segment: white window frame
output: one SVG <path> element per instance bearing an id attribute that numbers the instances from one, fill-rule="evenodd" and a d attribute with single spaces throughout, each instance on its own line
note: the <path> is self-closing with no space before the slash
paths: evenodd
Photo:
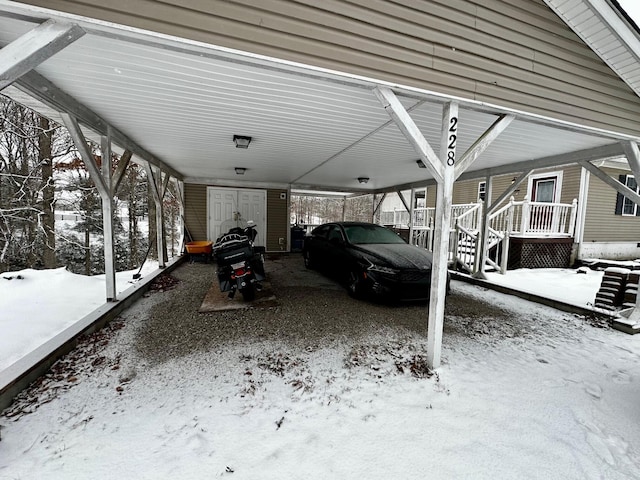
<path id="1" fill-rule="evenodd" d="M 556 177 L 556 182 L 554 198 L 554 203 L 561 203 L 561 195 L 563 179 L 563 171 L 554 171 L 550 172 L 544 172 L 532 174 L 528 176 L 527 197 L 528 199 L 533 202 L 533 192 L 534 180 L 547 178 Z"/>

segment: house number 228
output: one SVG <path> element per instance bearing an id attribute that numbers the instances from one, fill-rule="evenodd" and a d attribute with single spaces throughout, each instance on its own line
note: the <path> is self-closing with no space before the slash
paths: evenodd
<path id="1" fill-rule="evenodd" d="M 449 131 L 447 151 L 447 165 L 452 166 L 455 164 L 455 152 L 457 137 L 457 128 L 458 118 L 454 116 L 450 118 L 450 126 L 448 130 Z"/>

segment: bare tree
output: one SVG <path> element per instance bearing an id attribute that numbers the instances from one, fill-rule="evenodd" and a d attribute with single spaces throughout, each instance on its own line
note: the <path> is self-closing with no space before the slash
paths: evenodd
<path id="1" fill-rule="evenodd" d="M 54 230 L 55 219 L 52 205 L 54 188 L 51 172 L 53 157 L 51 146 L 54 130 L 38 114 L 0 96 L 0 271 L 18 268 L 50 266 L 56 265 L 53 253 L 55 249 Z M 48 253 L 44 256 L 45 246 L 50 247 Z"/>

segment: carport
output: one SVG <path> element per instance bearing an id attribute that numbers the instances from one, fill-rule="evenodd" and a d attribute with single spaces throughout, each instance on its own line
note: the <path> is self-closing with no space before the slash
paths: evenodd
<path id="1" fill-rule="evenodd" d="M 428 357 L 431 368 L 439 366 L 444 310 L 452 188 L 456 179 L 483 178 L 505 173 L 522 173 L 501 198 L 507 198 L 532 169 L 578 163 L 640 205 L 640 196 L 600 171 L 592 161 L 626 156 L 636 177 L 640 179 L 639 118 L 627 119 L 628 127 L 610 128 L 618 120 L 579 122 L 550 113 L 558 101 L 552 96 L 543 99 L 549 110 L 517 108 L 513 98 L 493 102 L 456 92 L 455 88 L 439 91 L 387 79 L 383 71 L 378 77 L 323 67 L 325 62 L 305 63 L 235 49 L 94 17 L 62 1 L 58 11 L 4 0 L 0 2 L 0 85 L 4 94 L 67 126 L 102 197 L 105 239 L 111 238 L 113 197 L 126 166 L 126 160 L 114 173 L 106 161 L 100 170 L 93 160 L 86 140 L 99 142 L 103 152 L 114 151 L 145 166 L 154 186 L 157 215 L 162 218 L 161 200 L 169 181 L 176 182 L 181 193 L 185 183 L 254 188 L 271 187 L 379 194 L 437 184 L 436 230 L 433 277 L 428 316 Z M 630 39 L 614 35 L 614 27 L 624 19 L 609 4 L 591 8 L 592 19 L 619 44 L 617 56 L 628 54 L 622 61 L 631 80 L 638 70 L 637 32 L 626 26 Z M 113 246 L 106 240 L 107 301 L 115 302 Z M 570 24 L 580 12 L 560 11 L 552 0 L 546 4 Z M 251 137 L 248 149 L 236 148 L 233 136 Z M 640 323 L 640 306 L 636 307 L 629 321 Z M 624 118 L 629 107 L 621 100 L 619 118 Z M 625 79 L 634 92 L 640 91 L 640 85 Z M 163 237 L 158 232 L 158 251 L 162 251 Z M 617 71 L 616 59 L 604 59 Z M 584 8 L 592 2 L 572 2 Z"/>

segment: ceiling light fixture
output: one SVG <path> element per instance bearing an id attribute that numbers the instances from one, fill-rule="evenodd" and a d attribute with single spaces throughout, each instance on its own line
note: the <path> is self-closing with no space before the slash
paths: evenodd
<path id="1" fill-rule="evenodd" d="M 247 149 L 250 143 L 251 143 L 252 137 L 247 136 L 243 136 L 235 135 L 232 137 L 236 147 L 237 148 Z"/>
<path id="2" fill-rule="evenodd" d="M 357 179 L 360 184 L 364 184 L 368 183 L 369 179 L 369 177 L 358 177 L 358 179 Z"/>
<path id="3" fill-rule="evenodd" d="M 236 174 L 240 175 L 244 175 L 244 174 L 247 169 L 242 167 L 235 167 L 235 170 Z"/>
<path id="4" fill-rule="evenodd" d="M 417 164 L 419 168 L 427 168 L 425 164 L 422 160 L 423 159 L 418 159 L 417 161 L 416 159 L 416 164 Z"/>

